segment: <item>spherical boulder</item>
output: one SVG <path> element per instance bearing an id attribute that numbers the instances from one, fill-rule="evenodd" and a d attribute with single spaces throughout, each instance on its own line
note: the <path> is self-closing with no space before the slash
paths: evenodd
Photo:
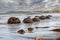
<path id="1" fill-rule="evenodd" d="M 25 23 L 33 23 L 33 20 L 29 17 L 26 18 L 22 21 Z"/>
<path id="2" fill-rule="evenodd" d="M 49 15 L 45 17 L 47 18 L 45 19 L 49 19 L 53 16 Z"/>
<path id="3" fill-rule="evenodd" d="M 34 16 L 39 18 L 41 16 Z"/>
<path id="4" fill-rule="evenodd" d="M 34 17 L 32 20 L 35 22 L 39 22 L 40 21 L 39 17 Z"/>
<path id="5" fill-rule="evenodd" d="M 40 19 L 39 17 L 41 16 L 34 16 Z"/>
<path id="6" fill-rule="evenodd" d="M 32 27 L 29 27 L 28 30 L 30 33 L 34 30 L 33 29 Z"/>
<path id="7" fill-rule="evenodd" d="M 24 34 L 26 32 L 22 29 L 17 32 L 20 34 Z"/>
<path id="8" fill-rule="evenodd" d="M 46 19 L 45 16 L 43 16 L 43 15 L 39 17 L 41 20 L 45 20 Z"/>
<path id="9" fill-rule="evenodd" d="M 11 17 L 9 18 L 7 23 L 10 24 L 18 24 L 22 22 L 18 19 L 20 18 L 13 17 Z"/>

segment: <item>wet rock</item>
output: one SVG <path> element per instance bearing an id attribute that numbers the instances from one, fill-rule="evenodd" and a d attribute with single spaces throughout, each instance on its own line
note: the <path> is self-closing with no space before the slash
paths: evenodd
<path id="1" fill-rule="evenodd" d="M 51 30 L 53 31 L 60 32 L 60 29 L 53 29 L 55 30 Z"/>
<path id="2" fill-rule="evenodd" d="M 34 16 L 39 18 L 41 16 Z"/>
<path id="3" fill-rule="evenodd" d="M 20 34 L 24 34 L 26 32 L 22 29 L 17 32 Z"/>
<path id="4" fill-rule="evenodd" d="M 43 16 L 43 15 L 39 17 L 41 20 L 45 20 L 46 19 L 45 16 Z"/>
<path id="5" fill-rule="evenodd" d="M 47 18 L 45 19 L 49 19 L 53 16 L 49 15 L 45 17 Z"/>
<path id="6" fill-rule="evenodd" d="M 10 24 L 18 24 L 22 22 L 18 19 L 20 18 L 13 17 L 11 17 L 9 18 L 7 23 Z"/>
<path id="7" fill-rule="evenodd" d="M 29 32 L 32 32 L 33 30 L 32 26 L 31 28 L 30 26 L 28 29 Z"/>
<path id="8" fill-rule="evenodd" d="M 25 23 L 33 23 L 33 20 L 29 17 L 26 18 L 22 21 Z"/>
<path id="9" fill-rule="evenodd" d="M 35 22 L 39 22 L 40 21 L 39 17 L 34 17 L 32 20 Z"/>

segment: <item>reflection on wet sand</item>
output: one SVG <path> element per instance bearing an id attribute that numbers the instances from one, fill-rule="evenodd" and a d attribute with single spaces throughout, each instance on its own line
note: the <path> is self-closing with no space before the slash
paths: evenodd
<path id="1" fill-rule="evenodd" d="M 11 32 L 16 33 L 17 31 L 20 27 L 18 26 L 21 24 L 8 24 L 9 30 Z"/>
<path id="2" fill-rule="evenodd" d="M 54 29 L 51 31 L 59 32 L 60 32 L 60 31 L 59 27 L 58 29 Z"/>
<path id="3" fill-rule="evenodd" d="M 21 25 L 19 24 L 8 24 L 9 27 L 15 27 Z"/>

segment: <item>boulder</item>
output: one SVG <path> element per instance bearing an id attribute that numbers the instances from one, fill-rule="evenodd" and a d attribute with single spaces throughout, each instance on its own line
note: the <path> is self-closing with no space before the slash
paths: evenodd
<path id="1" fill-rule="evenodd" d="M 32 20 L 35 22 L 39 22 L 40 21 L 39 17 L 34 17 Z"/>
<path id="2" fill-rule="evenodd" d="M 41 16 L 34 16 L 39 18 Z"/>
<path id="3" fill-rule="evenodd" d="M 26 18 L 22 21 L 25 23 L 33 23 L 33 20 L 29 17 Z"/>
<path id="4" fill-rule="evenodd" d="M 22 22 L 18 19 L 20 18 L 13 17 L 11 17 L 9 18 L 7 23 L 10 24 L 18 24 Z"/>
<path id="5" fill-rule="evenodd" d="M 44 20 L 46 19 L 45 16 L 43 16 L 43 15 L 39 17 L 39 19 Z"/>
<path id="6" fill-rule="evenodd" d="M 20 34 L 24 34 L 26 32 L 22 29 L 17 32 Z"/>
<path id="7" fill-rule="evenodd" d="M 45 17 L 47 18 L 45 19 L 49 19 L 53 16 L 49 15 Z"/>

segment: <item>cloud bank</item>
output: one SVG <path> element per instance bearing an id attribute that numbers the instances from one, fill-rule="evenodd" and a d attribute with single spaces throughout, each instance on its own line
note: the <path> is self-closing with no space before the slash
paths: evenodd
<path id="1" fill-rule="evenodd" d="M 0 0 L 0 12 L 4 12 L 13 11 L 38 11 L 48 9 L 46 10 L 51 10 L 51 9 L 60 7 L 60 0 Z"/>

